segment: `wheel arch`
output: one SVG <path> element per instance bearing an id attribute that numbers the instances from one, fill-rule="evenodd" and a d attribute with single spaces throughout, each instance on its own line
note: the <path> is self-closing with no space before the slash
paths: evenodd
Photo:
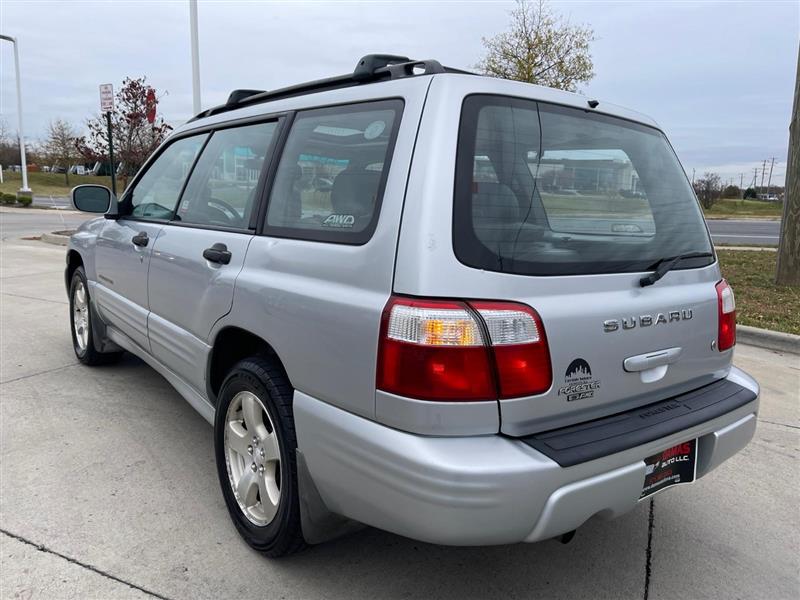
<path id="1" fill-rule="evenodd" d="M 67 265 L 65 272 L 65 283 L 68 293 L 72 277 L 76 269 L 80 266 L 84 266 L 83 256 L 76 250 L 71 248 L 67 251 L 67 255 L 66 259 Z"/>
<path id="2" fill-rule="evenodd" d="M 227 325 L 219 330 L 214 337 L 213 343 L 208 358 L 206 370 L 206 389 L 207 395 L 212 404 L 216 405 L 218 393 L 228 371 L 239 361 L 250 356 L 258 355 L 266 357 L 278 364 L 285 374 L 285 367 L 274 347 L 267 341 L 261 337 L 249 331 L 234 325 Z"/>

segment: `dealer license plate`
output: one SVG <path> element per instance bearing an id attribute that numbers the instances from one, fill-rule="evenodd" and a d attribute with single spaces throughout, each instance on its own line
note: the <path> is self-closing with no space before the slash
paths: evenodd
<path id="1" fill-rule="evenodd" d="M 667 488 L 674 485 L 689 483 L 695 481 L 696 471 L 697 439 L 674 446 L 645 459 L 646 467 L 646 474 L 640 500 Z"/>

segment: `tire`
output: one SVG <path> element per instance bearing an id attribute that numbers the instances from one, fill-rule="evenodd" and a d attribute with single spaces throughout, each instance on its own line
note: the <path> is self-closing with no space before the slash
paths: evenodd
<path id="1" fill-rule="evenodd" d="M 254 549 L 273 558 L 295 553 L 307 548 L 301 529 L 296 458 L 297 444 L 292 411 L 292 388 L 283 370 L 277 362 L 259 356 L 245 359 L 236 364 L 227 375 L 220 389 L 214 428 L 216 464 L 223 496 L 233 522 L 242 537 Z"/>
<path id="2" fill-rule="evenodd" d="M 114 362 L 120 358 L 122 352 L 101 353 L 96 347 L 94 342 L 91 303 L 88 284 L 83 266 L 78 266 L 73 274 L 70 283 L 69 297 L 70 317 L 70 327 L 74 352 L 79 361 L 85 365 L 92 366 Z"/>

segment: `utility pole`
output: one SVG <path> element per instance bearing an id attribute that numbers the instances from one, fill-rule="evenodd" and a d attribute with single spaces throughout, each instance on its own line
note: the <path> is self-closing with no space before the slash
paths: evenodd
<path id="1" fill-rule="evenodd" d="M 786 181 L 776 270 L 776 285 L 800 285 L 800 52 L 799 50 L 792 115 L 789 127 L 790 134 L 786 170 Z"/>
<path id="2" fill-rule="evenodd" d="M 740 173 L 740 194 L 742 200 L 744 197 L 743 178 L 744 173 Z"/>
<path id="3" fill-rule="evenodd" d="M 193 109 L 195 115 L 199 114 L 201 110 L 200 83 L 199 56 L 198 23 L 197 0 L 189 0 L 190 10 L 190 28 L 191 46 L 192 68 Z"/>
<path id="4" fill-rule="evenodd" d="M 694 189 L 695 173 L 695 169 L 694 167 L 692 171 L 692 175 L 691 184 L 693 189 Z"/>
<path id="5" fill-rule="evenodd" d="M 767 185 L 767 196 L 769 196 L 769 194 L 771 183 L 771 179 L 774 166 L 775 162 L 775 157 L 773 157 L 772 156 Z"/>
<path id="6" fill-rule="evenodd" d="M 762 189 L 762 194 L 763 192 L 764 184 L 764 180 L 766 169 L 766 165 L 767 161 L 766 159 L 762 161 L 761 176 L 761 183 L 759 187 Z"/>
<path id="7" fill-rule="evenodd" d="M 30 194 L 32 190 L 28 187 L 27 170 L 27 166 L 23 125 L 22 100 L 18 45 L 17 39 L 13 37 L 0 34 L 0 39 L 9 41 L 13 44 L 14 54 L 16 84 L 18 127 L 18 135 L 20 151 L 22 186 L 19 191 L 23 194 Z"/>

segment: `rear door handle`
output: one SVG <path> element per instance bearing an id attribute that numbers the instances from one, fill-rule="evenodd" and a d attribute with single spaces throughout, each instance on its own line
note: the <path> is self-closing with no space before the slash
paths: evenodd
<path id="1" fill-rule="evenodd" d="M 232 256 L 231 252 L 229 251 L 224 243 L 214 243 L 211 247 L 204 250 L 203 253 L 203 257 L 208 261 L 220 264 L 229 264 L 231 260 Z"/>
<path id="2" fill-rule="evenodd" d="M 133 244 L 140 247 L 146 247 L 149 242 L 149 238 L 147 232 L 141 232 L 133 237 L 132 242 Z"/>
<path id="3" fill-rule="evenodd" d="M 679 347 L 675 347 L 630 357 L 625 359 L 623 365 L 626 372 L 638 372 L 674 363 L 679 359 L 683 349 Z"/>

